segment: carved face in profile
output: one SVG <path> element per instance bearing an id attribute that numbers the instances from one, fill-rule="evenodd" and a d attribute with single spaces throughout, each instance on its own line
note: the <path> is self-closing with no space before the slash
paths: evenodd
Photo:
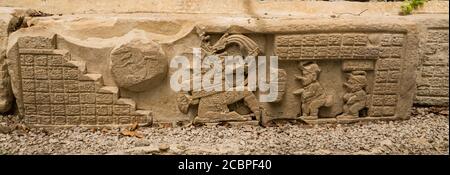
<path id="1" fill-rule="evenodd" d="M 367 87 L 367 82 L 366 73 L 363 71 L 353 71 L 353 72 L 348 74 L 348 79 L 347 83 L 344 84 L 344 86 L 347 90 L 349 92 L 356 92 L 361 90 L 365 90 L 366 85 Z"/>

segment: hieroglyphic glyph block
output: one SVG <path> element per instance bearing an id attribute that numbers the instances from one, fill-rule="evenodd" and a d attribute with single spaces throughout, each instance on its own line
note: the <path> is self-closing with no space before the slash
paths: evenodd
<path id="1" fill-rule="evenodd" d="M 430 105 L 448 106 L 449 102 L 448 94 L 449 90 L 449 43 L 448 18 L 447 20 L 446 26 L 442 26 L 435 28 L 432 26 L 428 26 L 421 38 L 421 55 L 418 69 L 417 82 L 417 90 L 415 100 L 415 104 Z"/>
<path id="2" fill-rule="evenodd" d="M 404 56 L 407 51 L 404 49 L 407 41 L 407 34 L 398 32 L 386 33 L 356 33 L 338 33 L 290 34 L 281 34 L 275 36 L 275 52 L 281 61 L 292 62 L 316 62 L 324 64 L 327 62 L 331 62 L 342 65 L 343 78 L 346 72 L 362 72 L 367 76 L 368 84 L 365 88 L 367 95 L 366 109 L 368 109 L 367 114 L 359 114 L 365 117 L 406 118 L 408 115 L 405 110 L 397 110 L 397 108 L 404 108 L 404 103 L 398 98 L 405 93 L 415 93 L 411 91 L 407 92 L 402 92 L 402 79 L 403 75 L 412 73 L 406 71 L 405 67 L 411 68 L 411 65 L 407 65 L 403 64 L 406 59 L 413 59 Z M 333 83 L 331 84 L 321 84 L 326 88 L 331 85 L 328 89 L 340 88 Z M 321 79 L 327 79 L 326 75 L 319 74 Z M 411 102 L 405 102 L 406 105 Z M 335 73 L 341 74 L 339 71 Z"/>
<path id="3" fill-rule="evenodd" d="M 118 98 L 118 88 L 114 87 L 103 86 L 101 76 L 94 74 L 87 74 L 86 68 L 83 62 L 71 60 L 68 51 L 55 49 L 55 36 L 49 37 L 42 36 L 32 37 L 27 36 L 19 38 L 15 46 L 18 52 L 10 54 L 11 61 L 15 63 L 15 69 L 11 69 L 11 74 L 18 79 L 14 82 L 18 107 L 20 114 L 24 115 L 26 123 L 40 126 L 57 125 L 86 125 L 90 126 L 101 125 L 111 125 L 130 124 L 135 122 L 146 124 L 152 122 L 151 113 L 148 111 L 136 111 L 134 102 L 131 100 Z"/>

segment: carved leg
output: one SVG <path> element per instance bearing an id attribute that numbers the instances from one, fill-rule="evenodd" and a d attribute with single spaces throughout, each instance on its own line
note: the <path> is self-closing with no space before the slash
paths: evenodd
<path id="1" fill-rule="evenodd" d="M 356 110 L 356 113 L 354 108 L 355 104 L 354 104 L 350 106 L 347 104 L 346 103 L 343 107 L 343 112 L 344 110 L 343 114 L 340 115 L 335 118 L 340 119 L 353 119 L 357 117 L 358 117 L 358 113 L 360 109 Z"/>
<path id="2" fill-rule="evenodd" d="M 318 108 L 317 108 L 314 106 L 310 105 L 309 107 L 308 105 L 309 111 L 310 112 L 308 116 L 304 116 L 303 119 L 312 120 L 318 119 L 318 112 L 319 112 Z"/>
<path id="3" fill-rule="evenodd" d="M 252 92 L 244 91 L 248 93 L 244 94 L 247 96 L 244 99 L 245 106 L 246 104 L 254 114 L 256 118 L 256 120 L 260 121 L 261 114 L 260 107 L 259 103 L 255 95 Z"/>
<path id="4" fill-rule="evenodd" d="M 346 104 L 344 104 L 343 109 L 343 115 L 348 115 L 349 113 L 349 106 Z"/>
<path id="5" fill-rule="evenodd" d="M 233 111 L 234 112 L 207 112 L 201 117 L 197 117 L 194 119 L 194 123 L 212 123 L 224 121 L 246 121 L 251 120 L 251 117 L 246 115 L 244 116 L 237 113 Z"/>
<path id="6" fill-rule="evenodd" d="M 315 110 L 311 108 L 312 104 L 311 101 L 310 103 L 306 103 L 302 104 L 302 114 L 301 119 L 306 120 L 313 120 L 317 119 L 317 115 L 315 116 L 313 115 L 314 111 Z"/>
<path id="7" fill-rule="evenodd" d="M 318 117 L 319 110 L 320 109 L 315 106 L 311 106 L 310 109 L 311 107 L 310 112 L 311 110 L 310 115 L 312 117 Z"/>
<path id="8" fill-rule="evenodd" d="M 256 117 L 256 118 L 259 122 L 261 113 L 260 110 L 260 106 L 258 101 L 256 97 L 253 93 L 253 92 L 245 90 L 246 91 L 235 91 L 227 92 L 223 94 L 223 99 L 225 100 L 227 104 L 231 104 L 243 99 L 246 106 L 250 108 L 250 109 Z"/>
<path id="9" fill-rule="evenodd" d="M 310 113 L 308 118 L 311 119 L 316 119 L 318 118 L 319 108 L 325 104 L 326 100 L 325 98 L 318 98 L 320 99 L 316 99 L 311 102 L 309 106 L 308 105 L 309 111 Z"/>
<path id="10" fill-rule="evenodd" d="M 241 115 L 236 112 L 229 112 L 228 105 L 236 102 L 244 98 L 245 103 L 249 104 L 249 108 L 256 114 L 260 115 L 259 108 L 259 104 L 258 104 L 255 96 L 251 92 L 241 91 L 228 91 L 202 98 L 199 105 L 198 116 L 194 118 L 194 123 L 198 122 L 203 123 L 211 122 L 230 121 L 244 121 L 251 120 L 251 117 L 247 115 Z M 258 107 L 258 109 L 255 108 Z"/>
<path id="11" fill-rule="evenodd" d="M 302 103 L 301 107 L 302 111 L 300 112 L 302 112 L 302 116 L 309 116 L 309 113 L 308 104 L 304 103 Z"/>

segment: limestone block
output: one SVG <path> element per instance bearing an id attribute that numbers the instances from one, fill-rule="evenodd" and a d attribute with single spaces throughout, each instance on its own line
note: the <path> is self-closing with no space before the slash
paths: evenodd
<path id="1" fill-rule="evenodd" d="M 422 26 L 417 16 L 374 17 L 368 21 L 366 17 L 316 18 L 267 17 L 214 15 L 196 14 L 167 14 L 162 15 L 106 14 L 101 18 L 87 14 L 82 17 L 67 15 L 32 19 L 30 27 L 12 33 L 8 46 L 8 70 L 19 111 L 29 123 L 37 125 L 115 125 L 128 124 L 135 121 L 153 121 L 148 115 L 156 115 L 158 120 L 170 123 L 189 120 L 202 123 L 215 122 L 228 122 L 253 123 L 269 119 L 284 119 L 303 120 L 309 123 L 321 123 L 334 122 L 341 123 L 372 120 L 408 119 L 414 96 L 416 102 L 448 100 L 448 26 L 432 23 Z M 191 62 L 193 48 L 201 48 L 203 55 L 238 56 L 278 56 L 278 80 L 269 84 L 279 86 L 277 100 L 273 102 L 259 102 L 258 98 L 267 93 L 258 90 L 245 92 L 188 92 L 181 94 L 171 89 L 169 80 L 176 70 L 168 69 L 168 63 L 176 56 L 183 55 Z M 448 17 L 435 23 L 448 23 Z M 48 32 L 54 35 L 36 35 Z M 204 32 L 196 32 L 199 27 Z"/>

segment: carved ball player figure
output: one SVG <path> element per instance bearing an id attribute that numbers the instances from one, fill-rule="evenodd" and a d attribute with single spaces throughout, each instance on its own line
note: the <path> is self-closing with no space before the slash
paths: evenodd
<path id="1" fill-rule="evenodd" d="M 326 95 L 322 86 L 318 80 L 319 74 L 321 70 L 317 64 L 313 62 L 308 62 L 304 64 L 300 63 L 298 68 L 301 70 L 302 76 L 296 76 L 302 83 L 303 87 L 293 92 L 293 94 L 301 96 L 301 100 L 302 118 L 310 120 L 311 119 L 318 119 L 319 108 L 323 106 L 329 107 L 332 103 L 332 97 Z"/>
<path id="2" fill-rule="evenodd" d="M 343 98 L 345 105 L 344 103 L 343 109 L 344 113 L 336 118 L 353 118 L 358 117 L 359 113 L 359 111 L 366 107 L 367 95 L 365 89 L 367 85 L 366 71 L 351 71 L 353 72 L 349 73 L 348 79 L 346 83 L 344 83 L 344 86 L 347 92 L 347 93 L 344 94 Z"/>
<path id="3" fill-rule="evenodd" d="M 194 119 L 194 123 L 203 123 L 227 121 L 246 121 L 253 120 L 253 116 L 259 122 L 261 114 L 259 102 L 253 92 L 245 90 L 241 91 L 236 90 L 237 85 L 233 85 L 233 87 L 229 89 L 221 91 L 208 91 L 202 90 L 200 91 L 180 92 L 177 99 L 179 110 L 183 113 L 188 113 L 190 106 L 198 105 L 197 115 Z M 215 55 L 222 58 L 222 64 L 224 64 L 225 58 L 224 56 L 228 56 L 227 48 L 232 44 L 237 44 L 242 50 L 246 50 L 250 56 L 259 56 L 260 50 L 256 43 L 246 36 L 239 34 L 235 34 L 231 35 L 227 33 L 222 36 L 212 47 L 209 41 L 209 36 L 206 36 L 205 32 L 199 29 L 198 31 L 201 39 L 202 39 L 202 51 L 206 53 L 205 57 L 211 55 Z M 253 114 L 240 114 L 235 111 L 230 111 L 228 105 L 235 103 L 243 99 L 244 104 L 248 107 Z M 225 85 L 225 75 L 223 77 L 221 86 Z M 244 89 L 248 89 L 246 86 L 248 80 L 244 80 Z M 203 69 L 202 69 L 202 75 L 208 71 Z M 225 72 L 225 66 L 222 66 L 222 72 Z M 191 83 L 192 79 L 184 83 Z M 238 53 L 241 55 L 244 57 L 244 53 Z M 234 74 L 235 70 L 231 72 Z"/>

